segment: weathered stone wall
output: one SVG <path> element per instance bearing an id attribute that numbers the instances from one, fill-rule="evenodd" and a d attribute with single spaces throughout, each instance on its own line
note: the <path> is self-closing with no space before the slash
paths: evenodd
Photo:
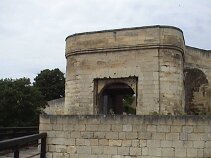
<path id="1" fill-rule="evenodd" d="M 120 52 L 95 54 L 94 56 L 86 55 L 82 55 L 75 57 L 74 56 L 67 59 L 69 64 L 72 61 L 77 60 L 78 66 L 66 66 L 76 70 L 75 71 L 74 74 L 70 74 L 67 72 L 65 105 L 68 110 L 68 114 L 93 114 L 94 100 L 93 102 L 94 94 L 93 95 L 94 88 L 94 84 L 93 80 L 96 78 L 122 78 L 132 76 L 139 76 L 138 81 L 138 91 L 139 95 L 137 97 L 137 114 L 143 114 L 148 113 L 152 111 L 157 111 L 159 109 L 157 100 L 159 99 L 158 77 L 158 73 L 157 56 L 157 50 L 151 50 L 133 51 L 128 51 Z M 142 56 L 138 55 L 141 52 Z"/>
<path id="2" fill-rule="evenodd" d="M 185 61 L 184 68 L 197 68 L 203 71 L 210 80 L 211 78 L 211 72 L 210 68 L 211 62 L 211 51 L 200 49 L 188 46 L 186 46 L 185 51 Z"/>
<path id="3" fill-rule="evenodd" d="M 185 59 L 184 70 L 189 70 L 190 73 L 192 69 L 193 70 L 199 70 L 199 73 L 201 70 L 201 74 L 198 74 L 198 76 L 192 76 L 192 78 L 188 82 L 186 86 L 188 86 L 193 83 L 195 85 L 191 85 L 194 87 L 195 86 L 196 87 L 194 91 L 193 92 L 192 98 L 191 103 L 192 101 L 192 104 L 196 106 L 196 107 L 201 105 L 201 108 L 205 108 L 203 109 L 205 110 L 202 109 L 201 112 L 210 112 L 211 110 L 211 100 L 210 102 L 211 96 L 211 84 L 210 86 L 211 78 L 211 51 L 195 48 L 187 46 L 186 45 L 185 55 Z M 197 85 L 199 82 L 203 83 L 201 86 Z M 202 77 L 204 78 L 203 80 L 202 82 Z M 195 82 L 192 81 L 196 80 Z M 188 87 L 185 88 L 188 89 Z"/>
<path id="4" fill-rule="evenodd" d="M 48 101 L 48 104 L 44 110 L 44 113 L 48 115 L 63 115 L 64 113 L 64 109 L 65 99 L 63 98 L 58 98 L 60 99 L 56 99 L 54 100 Z"/>
<path id="5" fill-rule="evenodd" d="M 40 117 L 40 132 L 48 132 L 47 143 L 47 157 L 52 158 L 56 157 L 79 158 L 109 158 L 180 157 L 203 157 L 207 158 L 211 157 L 211 116 L 184 116 L 184 109 L 187 114 L 206 114 L 211 112 L 211 88 L 210 84 L 211 78 L 211 51 L 185 46 L 183 34 L 181 30 L 177 28 L 168 26 L 151 26 L 144 27 L 121 29 L 75 34 L 66 38 L 66 50 L 65 54 L 67 59 L 65 101 L 57 100 L 49 102 L 50 106 L 44 111 L 49 115 L 44 115 Z M 127 84 L 134 92 L 132 97 L 136 97 L 136 115 L 117 115 L 105 116 L 99 115 L 97 100 L 104 88 L 113 82 Z M 168 115 L 179 115 L 177 116 L 166 116 Z"/>
<path id="6" fill-rule="evenodd" d="M 168 49 L 160 49 L 162 50 L 159 50 L 160 61 L 159 59 L 160 65 L 160 76 L 159 80 L 160 84 L 160 105 L 161 105 L 160 109 L 160 113 L 163 114 L 170 114 L 174 115 L 183 114 L 184 112 L 184 93 L 183 72 L 183 64 L 184 64 L 183 60 L 183 56 L 180 51 Z"/>
<path id="7" fill-rule="evenodd" d="M 189 157 L 191 158 L 196 157 L 207 158 L 211 157 L 211 116 L 111 116 L 107 117 L 99 116 L 41 116 L 40 121 L 40 132 L 47 132 L 48 135 L 47 140 L 47 158 L 65 158 L 123 158 L 135 158 L 133 157 L 142 158 L 165 157 L 178 157 L 185 158 Z"/>
<path id="8" fill-rule="evenodd" d="M 200 70 L 205 74 L 207 78 L 209 83 L 211 82 L 211 51 L 196 48 L 192 47 L 186 46 L 185 53 L 185 58 L 184 69 L 191 68 L 196 68 Z"/>
<path id="9" fill-rule="evenodd" d="M 79 115 L 96 114 L 94 108 L 94 80 L 97 79 L 109 78 L 113 79 L 118 78 L 127 78 L 133 76 L 138 77 L 137 90 L 137 103 L 136 114 L 139 115 L 154 113 L 167 114 L 175 114 L 183 112 L 184 100 L 183 70 L 184 46 L 183 34 L 182 31 L 174 27 L 160 26 L 154 26 L 150 27 L 146 27 L 114 30 L 77 34 L 70 36 L 66 39 L 66 55 L 67 61 L 65 99 L 65 114 Z"/>

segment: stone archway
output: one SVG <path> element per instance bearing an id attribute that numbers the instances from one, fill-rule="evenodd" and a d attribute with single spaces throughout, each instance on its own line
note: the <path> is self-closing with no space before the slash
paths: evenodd
<path id="1" fill-rule="evenodd" d="M 185 69 L 184 71 L 185 83 L 184 81 L 185 87 L 185 112 L 188 114 L 195 114 L 193 115 L 205 114 L 210 111 L 209 107 L 208 92 L 208 81 L 206 75 L 200 70 L 196 68 L 192 68 L 194 69 Z"/>
<path id="2" fill-rule="evenodd" d="M 95 89 L 96 108 L 97 114 L 111 115 L 114 114 L 136 114 L 136 108 L 137 100 L 136 96 L 137 92 L 137 78 L 135 77 L 133 78 L 129 77 L 131 78 L 111 79 L 99 79 L 95 81 Z"/>

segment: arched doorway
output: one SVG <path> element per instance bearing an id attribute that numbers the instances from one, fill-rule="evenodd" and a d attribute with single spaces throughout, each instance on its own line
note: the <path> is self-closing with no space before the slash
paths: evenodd
<path id="1" fill-rule="evenodd" d="M 135 93 L 131 87 L 125 83 L 117 82 L 116 82 L 104 86 L 99 95 L 99 112 L 106 115 L 113 114 L 136 114 L 136 98 Z"/>
<path id="2" fill-rule="evenodd" d="M 208 81 L 206 75 L 200 70 L 196 68 L 192 68 L 194 69 L 185 69 L 184 71 L 185 83 L 185 112 L 188 114 L 195 114 L 193 115 L 205 114 L 210 111 L 209 106 L 208 98 L 207 94 L 208 90 Z"/>

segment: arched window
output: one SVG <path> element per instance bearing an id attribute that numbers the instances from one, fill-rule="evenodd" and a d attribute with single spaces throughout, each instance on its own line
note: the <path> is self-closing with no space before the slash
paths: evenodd
<path id="1" fill-rule="evenodd" d="M 186 69 L 184 70 L 185 84 L 185 112 L 188 114 L 193 114 L 195 115 L 204 114 L 210 111 L 208 103 L 207 91 L 208 89 L 208 81 L 206 76 L 201 70 L 194 68 L 192 69 Z"/>
<path id="2" fill-rule="evenodd" d="M 135 93 L 131 87 L 125 83 L 117 82 L 116 82 L 104 86 L 99 95 L 99 102 L 100 104 L 99 109 L 100 107 L 99 112 L 102 114 L 108 115 L 111 114 L 136 114 L 136 98 Z"/>

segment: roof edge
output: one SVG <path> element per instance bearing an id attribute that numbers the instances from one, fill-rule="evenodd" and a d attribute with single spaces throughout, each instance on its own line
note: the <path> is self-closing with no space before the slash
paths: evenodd
<path id="1" fill-rule="evenodd" d="M 80 35 L 91 34 L 97 33 L 112 32 L 126 30 L 135 30 L 139 29 L 152 28 L 170 28 L 175 29 L 183 33 L 183 31 L 179 28 L 174 26 L 162 25 L 153 25 L 151 26 L 134 27 L 128 28 L 112 29 L 108 30 L 94 31 L 87 32 L 77 33 L 67 36 L 65 40 L 65 42 L 68 38 Z"/>
<path id="2" fill-rule="evenodd" d="M 210 52 L 211 52 L 211 50 L 204 49 L 190 46 L 186 45 L 184 46 L 192 49 L 203 51 Z"/>

